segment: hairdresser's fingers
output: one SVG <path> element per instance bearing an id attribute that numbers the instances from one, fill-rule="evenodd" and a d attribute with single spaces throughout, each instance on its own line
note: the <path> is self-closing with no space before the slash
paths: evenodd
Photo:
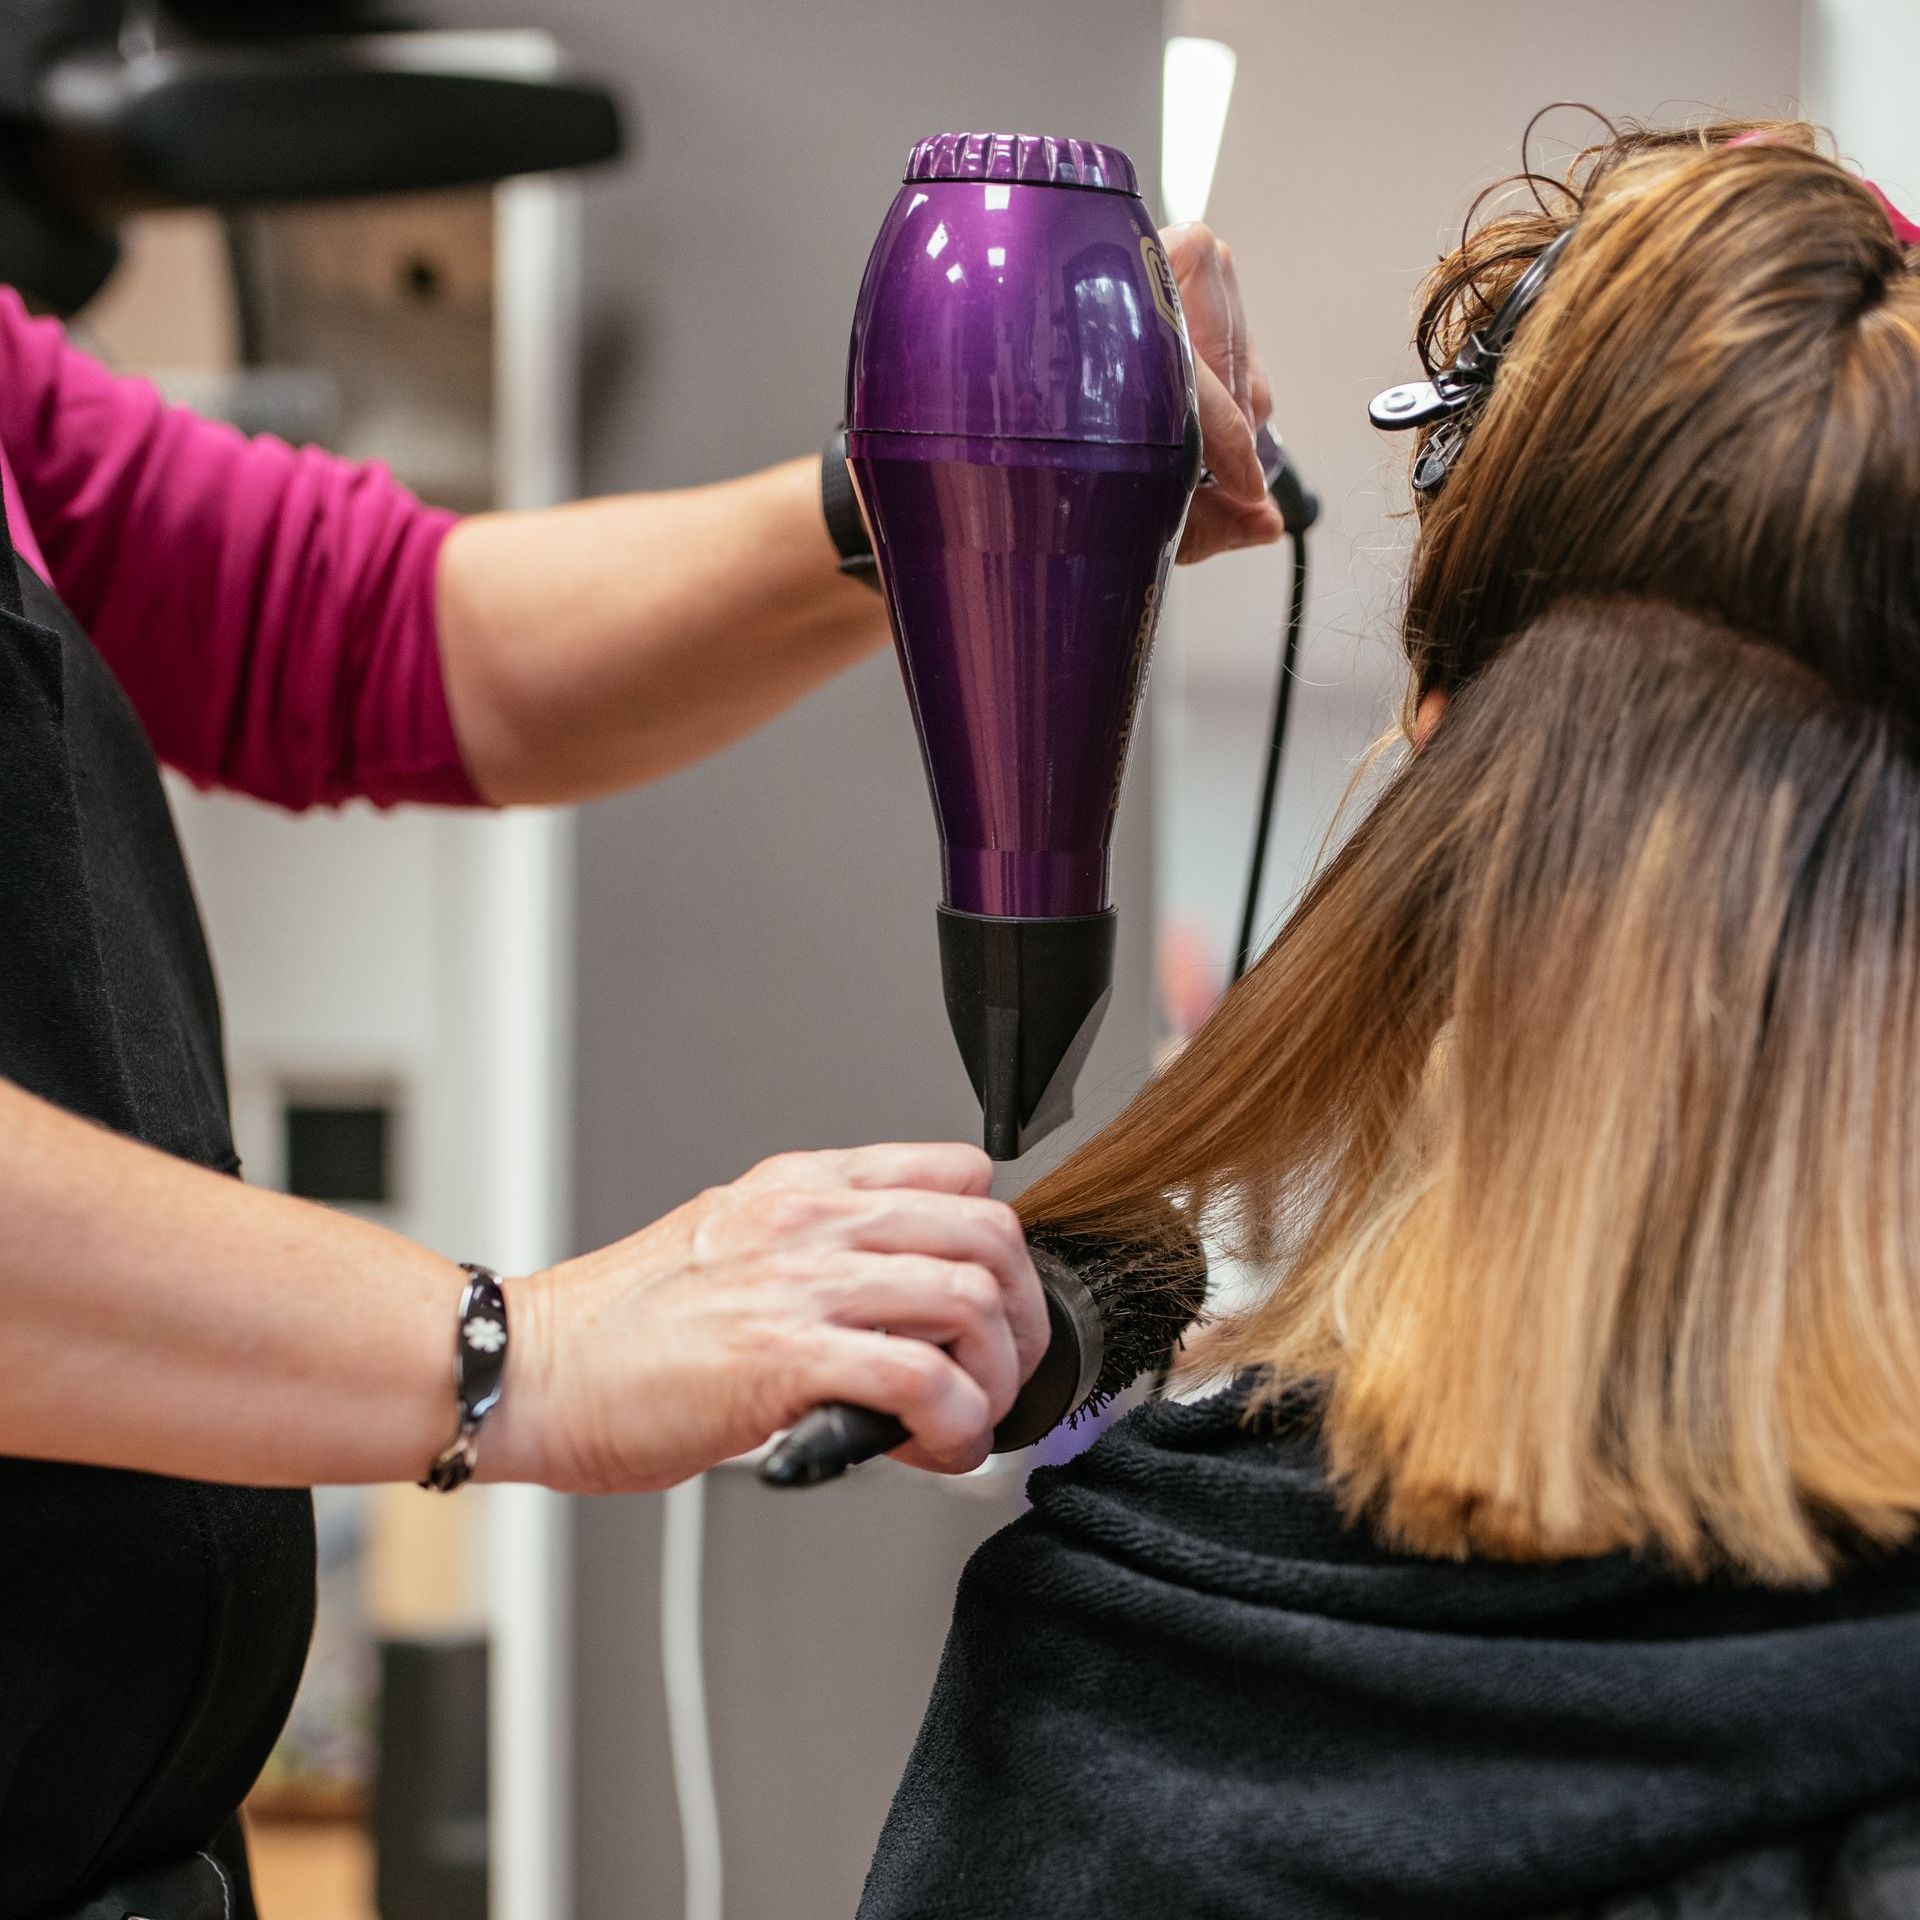
<path id="1" fill-rule="evenodd" d="M 1184 565 L 1238 548 L 1271 544 L 1280 538 L 1284 528 L 1278 509 L 1268 497 L 1254 503 L 1232 499 L 1217 489 L 1201 489 L 1195 494 L 1177 557 Z"/>
<path id="2" fill-rule="evenodd" d="M 993 1449 L 990 1432 L 984 1443 L 969 1452 L 937 1458 L 918 1442 L 911 1441 L 892 1451 L 888 1457 L 904 1465 L 925 1471 L 955 1476 L 970 1472 L 985 1462 Z"/>
<path id="3" fill-rule="evenodd" d="M 1253 399 L 1252 370 L 1255 357 L 1232 249 L 1222 241 L 1218 246 L 1219 267 L 1230 320 L 1229 376 L 1225 380 L 1250 426 L 1257 430 L 1259 420 Z"/>
<path id="4" fill-rule="evenodd" d="M 1254 426 L 1257 431 L 1270 423 L 1273 411 L 1272 388 L 1264 359 L 1256 347 L 1250 351 L 1250 385 Z"/>
<path id="5" fill-rule="evenodd" d="M 914 1461 L 947 1472 L 964 1472 L 981 1463 L 990 1449 L 993 1420 L 986 1392 L 958 1363 L 938 1347 L 922 1341 L 863 1330 L 827 1329 L 811 1365 L 801 1375 L 791 1417 L 796 1419 L 811 1406 L 841 1400 L 897 1416 L 918 1445 Z"/>
<path id="6" fill-rule="evenodd" d="M 1223 246 L 1223 268 L 1245 350 L 1249 418 L 1256 432 L 1268 423 L 1272 414 L 1272 391 L 1265 361 L 1247 323 L 1234 258 L 1230 249 Z"/>
<path id="7" fill-rule="evenodd" d="M 750 1187 L 738 1183 L 714 1194 L 696 1233 L 700 1252 L 717 1254 L 750 1246 L 779 1245 L 800 1261 L 824 1260 L 844 1251 L 923 1255 L 984 1265 L 1010 1286 L 1019 1287 L 1032 1270 L 1023 1231 L 1011 1206 L 988 1197 L 908 1188 L 872 1189 L 784 1184 Z"/>
<path id="8" fill-rule="evenodd" d="M 740 1260 L 775 1260 L 786 1270 L 825 1276 L 850 1252 L 915 1255 L 981 1266 L 994 1275 L 1023 1373 L 1037 1363 L 1047 1344 L 1047 1311 L 1019 1220 L 1008 1205 L 982 1196 L 909 1188 L 866 1190 L 771 1176 L 759 1183 L 746 1179 L 703 1195 L 691 1228 L 691 1253 L 720 1270 Z"/>
<path id="9" fill-rule="evenodd" d="M 1211 369 L 1231 395 L 1237 389 L 1245 342 L 1236 338 L 1236 317 L 1219 241 L 1203 223 L 1192 222 L 1166 229 L 1162 237 L 1179 292 L 1190 343 L 1197 362 Z"/>
<path id="10" fill-rule="evenodd" d="M 918 1194 L 903 1190 L 870 1197 L 870 1203 L 849 1208 L 843 1222 L 846 1246 L 866 1253 L 922 1256 L 981 1269 L 993 1279 L 999 1291 L 1000 1308 L 1017 1353 L 1021 1379 L 1037 1364 L 1049 1341 L 1047 1310 L 1022 1226 L 1010 1207 L 994 1200 Z"/>
<path id="11" fill-rule="evenodd" d="M 955 1142 L 880 1143 L 846 1150 L 838 1155 L 845 1184 L 858 1189 L 916 1188 L 958 1195 L 983 1196 L 990 1191 L 994 1163 L 979 1146 Z"/>
<path id="12" fill-rule="evenodd" d="M 1245 424 L 1249 441 L 1256 425 L 1251 386 L 1252 347 L 1231 253 L 1203 224 L 1193 223 L 1170 229 L 1164 238 L 1181 297 L 1203 397 L 1201 419 L 1210 465 L 1223 484 L 1251 499 L 1257 489 L 1257 480 L 1242 484 L 1214 459 L 1217 423 L 1208 419 L 1204 376 L 1212 375 Z M 1231 461 L 1222 442 L 1220 452 Z"/>
<path id="13" fill-rule="evenodd" d="M 822 1226 L 831 1226 L 834 1243 L 874 1253 L 915 1253 L 982 1264 L 1004 1277 L 1016 1277 L 1030 1264 L 1020 1220 L 1008 1204 L 991 1198 L 898 1188 L 871 1192 L 848 1192 L 819 1196 L 823 1209 L 832 1208 L 831 1220 L 823 1211 Z"/>
<path id="14" fill-rule="evenodd" d="M 1213 491 L 1258 507 L 1267 491 L 1255 444 L 1255 430 L 1270 415 L 1271 395 L 1264 367 L 1253 349 L 1232 252 L 1201 223 L 1190 223 L 1169 229 L 1162 235 L 1179 289 L 1193 350 L 1204 459 L 1217 484 Z M 1238 538 L 1229 538 L 1230 518 L 1195 501 L 1195 516 L 1201 523 L 1183 560 L 1237 545 L 1255 543 L 1262 536 L 1251 526 Z"/>
<path id="15" fill-rule="evenodd" d="M 954 1194 L 983 1195 L 990 1190 L 993 1163 L 980 1148 L 955 1142 L 882 1143 L 847 1149 L 782 1153 L 761 1162 L 734 1184 L 759 1188 L 779 1186 L 870 1189 L 917 1188 Z"/>
<path id="16" fill-rule="evenodd" d="M 997 1422 L 1011 1406 L 1025 1376 L 1020 1365 L 997 1278 L 985 1268 L 957 1262 L 902 1255 L 855 1255 L 845 1257 L 832 1277 L 818 1289 L 834 1324 L 914 1338 L 944 1348 L 986 1394 L 991 1418 Z"/>

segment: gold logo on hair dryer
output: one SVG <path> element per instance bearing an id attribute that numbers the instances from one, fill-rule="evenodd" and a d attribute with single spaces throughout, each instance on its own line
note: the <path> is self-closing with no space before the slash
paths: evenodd
<path id="1" fill-rule="evenodd" d="M 1149 290 L 1157 311 L 1170 327 L 1185 337 L 1185 332 L 1177 283 L 1167 256 L 1156 234 L 1148 233 L 1141 236 L 1140 250 L 1148 272 Z"/>

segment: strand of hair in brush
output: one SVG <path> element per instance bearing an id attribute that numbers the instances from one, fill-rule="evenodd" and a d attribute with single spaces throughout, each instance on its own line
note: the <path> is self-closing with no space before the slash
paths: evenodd
<path id="1" fill-rule="evenodd" d="M 1260 897 L 1279 784 L 1292 691 L 1303 627 L 1308 577 L 1307 543 L 1304 528 L 1291 534 L 1291 582 L 1284 645 L 1276 683 L 1261 799 L 1259 806 L 1231 984 L 1243 976 L 1252 960 Z"/>

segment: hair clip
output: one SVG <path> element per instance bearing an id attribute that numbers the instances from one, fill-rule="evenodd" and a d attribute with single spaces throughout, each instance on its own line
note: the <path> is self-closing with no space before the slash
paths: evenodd
<path id="1" fill-rule="evenodd" d="M 1400 384 L 1382 391 L 1368 406 L 1369 419 L 1377 429 L 1398 431 L 1435 426 L 1412 472 L 1414 491 L 1431 493 L 1443 482 L 1464 445 L 1468 426 L 1489 393 L 1500 364 L 1520 324 L 1537 301 L 1575 229 L 1570 224 L 1529 265 L 1486 327 L 1471 332 L 1451 363 L 1428 380 Z"/>

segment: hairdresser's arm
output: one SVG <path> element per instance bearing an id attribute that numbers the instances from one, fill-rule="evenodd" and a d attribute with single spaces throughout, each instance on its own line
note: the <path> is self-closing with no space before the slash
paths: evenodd
<path id="1" fill-rule="evenodd" d="M 481 794 L 498 803 L 567 801 L 631 786 L 703 757 L 755 728 L 882 643 L 887 630 L 878 597 L 840 574 L 820 513 L 818 461 L 810 458 L 702 489 L 605 498 L 531 512 L 482 515 L 456 526 L 440 550 L 436 611 L 447 696 L 464 760 Z M 1266 378 L 1250 340 L 1230 253 L 1202 226 L 1173 228 L 1166 238 L 1195 344 L 1205 459 L 1219 483 L 1195 499 L 1180 558 L 1277 539 L 1281 526 L 1261 479 L 1252 433 L 1270 409 Z"/>
<path id="2" fill-rule="evenodd" d="M 819 1401 L 844 1397 L 893 1412 L 918 1436 L 918 1462 L 962 1470 L 984 1457 L 989 1430 L 1045 1344 L 1045 1311 L 1011 1211 L 985 1198 L 989 1163 L 972 1148 L 927 1146 L 788 1156 L 695 1200 L 628 1241 L 507 1284 L 511 1336 L 503 1402 L 482 1431 L 481 1473 L 579 1490 L 657 1488 L 754 1446 Z M 0 1080 L 0 1455 L 59 1459 L 257 1485 L 415 1479 L 453 1430 L 455 1308 L 465 1278 L 454 1264 L 381 1228 L 197 1168 L 84 1123 Z"/>
<path id="3" fill-rule="evenodd" d="M 887 626 L 879 596 L 841 575 L 821 514 L 817 458 L 703 488 L 595 499 L 532 512 L 482 515 L 456 526 L 441 550 L 438 597 L 441 662 L 455 731 L 477 788 L 495 803 L 567 801 L 631 786 L 703 757 L 757 727 L 885 641 Z"/>

